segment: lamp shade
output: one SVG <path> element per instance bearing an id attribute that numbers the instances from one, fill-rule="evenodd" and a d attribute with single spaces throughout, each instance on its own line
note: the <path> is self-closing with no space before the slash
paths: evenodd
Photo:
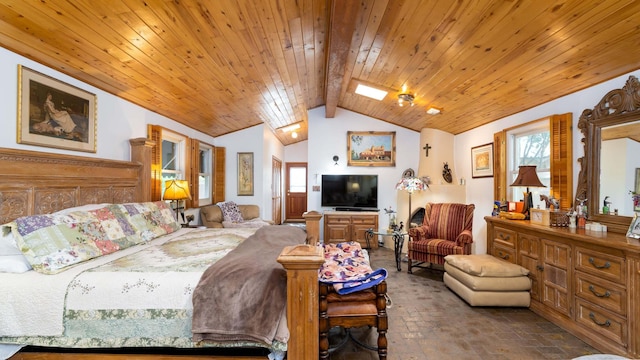
<path id="1" fill-rule="evenodd" d="M 191 194 L 190 194 L 188 182 L 185 180 L 169 180 L 165 182 L 165 191 L 163 197 L 164 200 L 178 200 L 191 199 Z"/>
<path id="2" fill-rule="evenodd" d="M 514 182 L 509 186 L 537 187 L 547 187 L 541 183 L 540 179 L 538 178 L 535 165 L 528 165 L 526 166 L 520 166 L 518 175 Z"/>
<path id="3" fill-rule="evenodd" d="M 415 191 L 420 191 L 425 190 L 428 186 L 422 179 L 415 177 L 403 177 L 396 185 L 396 190 L 405 190 L 411 193 Z"/>

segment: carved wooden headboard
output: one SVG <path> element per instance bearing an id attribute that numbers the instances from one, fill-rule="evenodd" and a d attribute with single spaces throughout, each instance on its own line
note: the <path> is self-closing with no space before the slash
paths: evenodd
<path id="1" fill-rule="evenodd" d="M 22 216 L 49 213 L 71 207 L 94 203 L 121 203 L 141 201 L 143 198 L 140 177 L 142 165 L 138 163 L 38 152 L 0 148 L 0 225 Z"/>

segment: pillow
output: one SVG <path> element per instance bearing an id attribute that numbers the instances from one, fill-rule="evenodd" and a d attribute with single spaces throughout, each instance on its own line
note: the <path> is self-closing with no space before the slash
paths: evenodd
<path id="1" fill-rule="evenodd" d="M 141 241 L 149 241 L 160 236 L 174 232 L 180 229 L 181 225 L 177 221 L 175 214 L 164 201 L 156 201 L 158 202 L 132 203 L 110 206 L 110 209 L 115 212 L 124 214 L 128 221 L 131 225 Z"/>
<path id="2" fill-rule="evenodd" d="M 32 215 L 20 218 L 9 224 L 11 228 L 18 247 L 30 263 L 34 270 L 46 274 L 55 274 L 75 264 L 129 247 L 141 242 L 140 237 L 123 214 L 111 210 L 111 206 L 89 211 L 79 211 L 63 214 Z"/>
<path id="3" fill-rule="evenodd" d="M 445 256 L 445 260 L 448 264 L 453 266 L 468 274 L 476 276 L 495 277 L 510 277 L 525 276 L 529 274 L 529 270 L 521 266 L 499 259 L 487 254 L 479 254 L 475 255 L 449 255 Z"/>
<path id="4" fill-rule="evenodd" d="M 17 247 L 14 237 L 10 230 L 10 227 L 2 225 L 2 234 L 0 234 L 0 272 L 15 273 L 22 273 L 32 269 L 26 258 Z"/>
<path id="5" fill-rule="evenodd" d="M 234 222 L 239 223 L 244 221 L 241 213 L 236 203 L 232 201 L 226 202 L 220 202 L 216 204 L 220 207 L 223 215 L 223 220 L 226 222 Z"/>
<path id="6" fill-rule="evenodd" d="M 93 210 L 66 212 L 43 215 L 36 215 L 19 218 L 9 224 L 18 248 L 36 271 L 47 274 L 55 274 L 72 265 L 120 250 L 155 238 L 159 236 L 177 231 L 180 227 L 166 203 L 159 201 L 155 202 L 107 205 Z"/>
<path id="7" fill-rule="evenodd" d="M 72 212 L 79 211 L 89 211 L 99 209 L 110 205 L 112 204 L 107 203 L 103 203 L 101 204 L 88 204 L 70 208 L 64 209 L 56 212 L 53 214 L 60 214 L 65 215 Z"/>

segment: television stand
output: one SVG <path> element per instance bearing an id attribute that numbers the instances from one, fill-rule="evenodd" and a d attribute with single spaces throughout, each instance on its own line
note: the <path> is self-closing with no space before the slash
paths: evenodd
<path id="1" fill-rule="evenodd" d="M 335 243 L 353 241 L 359 242 L 362 248 L 369 248 L 376 249 L 378 246 L 377 242 L 367 242 L 366 233 L 369 229 L 378 229 L 378 215 L 377 211 L 356 211 L 352 210 L 346 211 L 324 211 L 324 243 Z"/>

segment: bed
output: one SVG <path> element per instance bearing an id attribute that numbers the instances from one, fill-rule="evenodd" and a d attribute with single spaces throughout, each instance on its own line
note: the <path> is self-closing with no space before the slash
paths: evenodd
<path id="1" fill-rule="evenodd" d="M 145 356 L 132 353 L 153 353 L 157 348 L 165 349 L 164 357 L 182 357 L 181 349 L 204 348 L 206 354 L 217 354 L 205 350 L 229 347 L 252 348 L 256 346 L 266 348 L 273 355 L 286 349 L 289 358 L 302 359 L 317 357 L 317 298 L 317 270 L 322 261 L 321 249 L 312 245 L 300 245 L 308 235 L 294 233 L 300 229 L 287 226 L 268 226 L 273 231 L 287 231 L 272 238 L 292 238 L 285 241 L 272 243 L 279 265 L 286 269 L 286 331 L 290 337 L 276 336 L 272 343 L 245 341 L 232 344 L 205 337 L 200 341 L 195 341 L 191 332 L 193 310 L 189 308 L 192 295 L 202 276 L 214 261 L 230 266 L 237 261 L 225 263 L 225 256 L 260 234 L 254 229 L 176 229 L 143 241 L 72 266 L 54 275 L 44 275 L 35 271 L 18 274 L 0 274 L 0 288 L 5 295 L 1 298 L 15 305 L 17 298 L 31 299 L 20 304 L 32 314 L 31 318 L 13 319 L 6 313 L 0 315 L 0 342 L 44 346 L 44 353 L 19 352 L 14 359 L 56 359 L 58 350 L 93 352 L 122 347 L 129 350 L 119 356 L 130 359 Z M 14 220 L 39 214 L 51 214 L 70 208 L 80 211 L 96 211 L 77 208 L 88 205 L 118 207 L 134 204 L 152 206 L 143 195 L 148 193 L 144 161 L 145 157 L 132 156 L 137 162 L 116 161 L 0 148 L 0 223 L 4 224 Z M 313 232 L 318 226 L 319 217 L 314 213 L 311 241 L 318 238 Z M 49 305 L 39 306 L 45 299 L 62 305 L 63 311 Z M 105 329 L 117 329 L 118 336 L 105 337 L 101 335 Z M 233 354 L 234 358 L 265 359 L 263 354 L 246 356 Z M 284 323 L 279 323 L 276 334 L 281 334 Z M 189 254 L 186 260 L 174 254 Z M 13 330 L 3 332 L 3 326 Z M 216 358 L 228 358 L 226 353 Z"/>

